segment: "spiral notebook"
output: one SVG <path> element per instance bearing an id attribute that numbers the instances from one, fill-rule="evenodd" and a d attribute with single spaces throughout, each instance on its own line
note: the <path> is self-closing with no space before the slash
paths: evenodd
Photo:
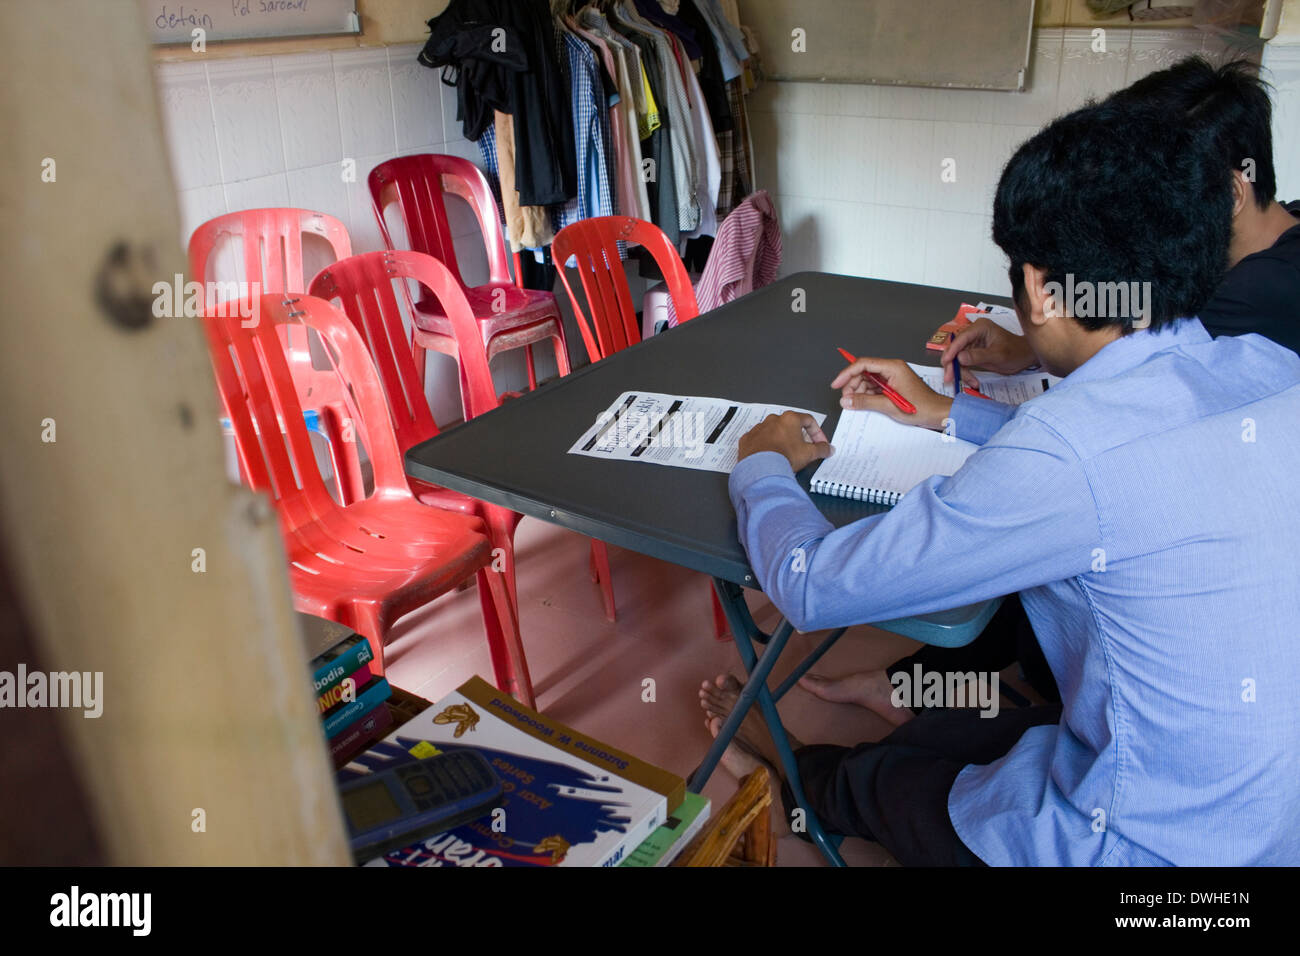
<path id="1" fill-rule="evenodd" d="M 933 475 L 953 475 L 979 446 L 924 428 L 901 424 L 880 413 L 868 411 L 846 410 L 842 413 L 831 443 L 837 451 L 822 462 L 812 479 L 811 490 L 817 493 L 893 506 L 916 485 Z"/>

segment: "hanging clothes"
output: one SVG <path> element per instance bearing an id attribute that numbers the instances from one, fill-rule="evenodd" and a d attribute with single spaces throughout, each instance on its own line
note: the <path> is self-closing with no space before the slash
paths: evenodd
<path id="1" fill-rule="evenodd" d="M 614 204 L 616 213 L 646 220 L 650 219 L 648 199 L 641 175 L 641 160 L 640 141 L 637 135 L 635 107 L 624 51 L 620 45 L 584 28 L 573 18 L 565 23 L 596 51 L 612 81 L 613 88 L 610 92 L 608 126 L 612 148 L 609 152 L 611 181 L 614 189 Z"/>
<path id="2" fill-rule="evenodd" d="M 618 122 L 618 104 L 622 101 L 615 78 L 614 69 L 606 47 L 599 41 L 581 35 L 571 29 L 586 44 L 593 54 L 601 88 L 597 92 L 598 107 L 603 110 L 606 135 L 606 148 L 605 152 L 606 172 L 610 186 L 612 208 L 616 214 L 621 211 L 619 192 L 619 179 L 618 160 L 622 153 L 623 128 Z"/>
<path id="3" fill-rule="evenodd" d="M 716 212 L 720 189 L 721 169 L 717 142 L 703 94 L 693 70 L 688 68 L 685 72 L 689 104 L 691 110 L 692 132 L 696 144 L 698 167 L 697 200 L 700 212 L 699 224 L 696 229 L 683 234 L 683 238 L 715 235 L 718 227 Z"/>
<path id="4" fill-rule="evenodd" d="M 494 122 L 488 125 L 477 142 L 483 161 L 484 170 L 497 204 L 506 238 L 513 253 L 524 250 L 523 240 L 525 231 L 529 233 L 529 238 L 534 238 L 535 229 L 527 229 L 526 224 L 535 222 L 538 213 L 531 211 L 525 215 L 518 203 L 518 193 L 513 187 L 514 175 L 513 125 L 509 116 L 499 113 L 494 115 Z M 506 168 L 503 174 L 502 159 L 498 153 L 497 130 L 510 126 L 509 134 L 505 136 L 506 148 L 504 160 Z M 509 187 L 503 194 L 502 185 L 503 180 L 508 181 Z"/>
<path id="5" fill-rule="evenodd" d="M 651 83 L 638 47 L 638 63 L 640 68 L 641 84 L 646 107 L 643 113 L 643 119 L 639 120 L 639 129 L 643 140 L 647 138 L 661 126 L 661 115 L 653 94 Z"/>
<path id="6" fill-rule="evenodd" d="M 558 275 L 555 265 L 546 256 L 544 261 L 539 262 L 533 255 L 522 255 L 519 260 L 523 288 L 541 291 L 553 291 L 558 280 Z"/>
<path id="7" fill-rule="evenodd" d="M 698 0 L 697 7 L 712 31 L 721 63 L 724 79 L 729 82 L 740 77 L 742 73 L 742 64 L 749 56 L 744 37 L 739 28 L 723 13 L 719 0 Z"/>
<path id="8" fill-rule="evenodd" d="M 518 252 L 525 248 L 537 248 L 547 244 L 554 238 L 546 208 L 542 206 L 521 204 L 516 184 L 516 168 L 517 154 L 514 117 L 498 112 L 495 116 L 496 159 L 498 167 L 502 204 L 507 236 L 513 251 Z"/>
<path id="9" fill-rule="evenodd" d="M 719 7 L 727 21 L 735 27 L 743 32 L 739 11 L 739 6 L 737 0 L 719 0 Z"/>
<path id="10" fill-rule="evenodd" d="M 782 238 L 775 208 L 767 192 L 761 190 L 746 198 L 723 222 L 703 273 L 695 288 L 696 299 L 701 312 L 709 311 L 771 283 L 779 270 L 782 254 Z M 677 318 L 670 301 L 668 325 L 676 326 Z"/>
<path id="11" fill-rule="evenodd" d="M 500 173 L 497 155 L 494 114 L 493 122 L 488 125 L 478 139 L 476 144 L 479 148 L 483 161 L 485 175 L 494 194 L 499 211 L 503 210 L 504 205 L 500 187 Z M 504 224 L 504 213 L 501 220 Z"/>
<path id="12" fill-rule="evenodd" d="M 625 34 L 636 43 L 637 33 L 647 39 L 650 51 L 657 60 L 661 84 L 657 85 L 667 103 L 670 126 L 668 141 L 674 181 L 674 193 L 677 204 L 677 232 L 689 232 L 699 227 L 700 215 L 697 193 L 699 174 L 690 112 L 681 65 L 680 45 L 672 35 L 655 27 L 637 14 L 631 0 L 622 0 L 611 8 L 617 22 L 627 28 Z"/>
<path id="13" fill-rule="evenodd" d="M 676 16 L 677 10 L 669 12 L 656 0 L 634 0 L 635 9 L 645 20 L 657 27 L 673 34 L 680 41 L 690 60 L 701 59 L 702 50 L 692 28 Z"/>
<path id="14" fill-rule="evenodd" d="M 516 92 L 514 122 L 516 157 L 516 182 L 521 206 L 541 206 L 565 202 L 577 193 L 576 153 L 567 85 L 556 55 L 556 40 L 547 0 L 494 0 L 501 22 L 514 23 L 524 39 L 530 67 L 528 73 L 515 75 Z"/>
<path id="15" fill-rule="evenodd" d="M 716 211 L 720 193 L 721 167 L 716 129 L 713 123 L 714 110 L 723 118 L 723 124 L 728 130 L 734 126 L 723 81 L 713 34 L 702 16 L 689 1 L 675 5 L 674 15 L 667 14 L 656 0 L 633 0 L 633 5 L 646 21 L 661 28 L 673 48 L 686 96 L 690 124 L 689 133 L 695 165 L 696 200 L 700 214 L 697 227 L 688 230 L 679 220 L 681 239 L 713 235 L 717 229 Z M 687 58 L 705 60 L 704 49 L 708 50 L 707 63 L 714 68 L 706 77 L 714 88 L 715 108 L 710 108 L 702 86 Z M 699 27 L 699 38 L 697 42 L 695 25 Z"/>
<path id="16" fill-rule="evenodd" d="M 418 58 L 425 66 L 443 66 L 443 82 L 457 86 L 458 112 L 466 138 L 478 140 L 495 121 L 495 112 L 511 114 L 514 127 L 514 171 L 520 206 L 539 206 L 564 202 L 576 194 L 576 157 L 567 90 L 555 53 L 555 40 L 547 0 L 452 0 L 443 14 L 429 21 L 431 36 Z"/>
<path id="17" fill-rule="evenodd" d="M 624 152 L 619 158 L 619 210 L 625 215 L 648 221 L 655 220 L 642 170 L 643 155 L 640 143 L 659 127 L 659 109 L 650 90 L 650 82 L 642 68 L 640 47 L 613 31 L 595 7 L 585 7 L 577 16 L 577 24 L 590 31 L 590 36 L 601 41 L 614 62 L 614 71 L 619 93 L 619 110 L 623 116 L 623 136 Z"/>
<path id="18" fill-rule="evenodd" d="M 718 209 L 719 214 L 725 217 L 750 193 L 752 186 L 750 171 L 748 122 L 741 88 L 742 80 L 736 79 L 727 84 L 728 97 L 735 123 L 734 129 L 720 137 L 719 144 L 721 175 Z"/>
<path id="19" fill-rule="evenodd" d="M 607 110 L 603 101 L 602 82 L 593 50 L 584 42 L 566 29 L 558 31 L 566 51 L 571 94 L 570 98 L 577 155 L 577 196 L 556 209 L 554 227 L 556 232 L 568 225 L 581 219 L 614 214 L 606 157 L 607 144 L 609 139 Z M 596 98 L 598 90 L 602 94 L 601 99 Z"/>
<path id="20" fill-rule="evenodd" d="M 702 38 L 701 46 L 702 52 L 697 79 L 706 100 L 715 134 L 721 135 L 732 130 L 733 120 L 726 90 L 726 80 L 723 74 L 717 45 L 706 21 L 693 0 L 681 0 L 677 15 Z"/>
<path id="21" fill-rule="evenodd" d="M 719 0 L 719 5 L 726 19 L 741 34 L 748 57 L 742 64 L 744 85 L 743 92 L 749 93 L 757 86 L 757 57 L 760 51 L 756 34 L 741 22 L 737 0 Z"/>
<path id="22" fill-rule="evenodd" d="M 638 141 L 647 139 L 660 124 L 658 107 L 653 97 L 649 82 L 642 64 L 640 48 L 612 28 L 606 18 L 594 6 L 585 6 L 577 15 L 578 23 L 606 42 L 611 52 L 619 57 L 627 74 L 624 78 L 620 70 L 620 89 L 637 124 L 635 134 Z"/>
<path id="23" fill-rule="evenodd" d="M 468 139 L 476 141 L 493 122 L 493 111 L 514 112 L 514 75 L 528 69 L 528 62 L 522 41 L 512 29 L 492 20 L 480 20 L 486 6 L 473 0 L 453 0 L 442 14 L 426 22 L 431 34 L 417 57 L 418 62 L 429 68 L 442 68 L 442 83 L 457 90 L 457 118 L 461 121 L 463 134 Z"/>
<path id="24" fill-rule="evenodd" d="M 670 153 L 671 120 L 667 112 L 658 112 L 659 123 L 642 142 L 642 156 L 650 160 L 649 175 L 643 175 L 653 221 L 675 246 L 679 236 L 679 209 L 674 167 Z M 620 22 L 610 22 L 640 52 L 643 71 L 647 86 L 647 99 L 653 98 L 655 90 L 662 92 L 663 86 L 657 56 L 651 40 L 647 35 L 628 29 Z"/>
<path id="25" fill-rule="evenodd" d="M 501 207 L 511 249 L 542 248 L 557 230 L 586 217 L 624 214 L 654 222 L 684 254 L 701 259 L 714 233 L 752 188 L 752 158 L 744 99 L 749 55 L 730 0 L 612 0 L 571 13 L 551 12 L 552 0 L 452 0 L 442 16 L 430 21 L 431 35 L 420 62 L 443 67 L 443 81 L 457 86 L 458 114 L 467 133 L 479 129 L 477 140 Z"/>

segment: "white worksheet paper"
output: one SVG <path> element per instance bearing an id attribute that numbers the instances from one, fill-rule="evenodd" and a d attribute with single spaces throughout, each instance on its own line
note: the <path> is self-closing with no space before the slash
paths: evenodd
<path id="1" fill-rule="evenodd" d="M 1006 306 L 981 302 L 976 307 L 992 322 L 1017 335 L 1023 335 L 1022 328 L 1014 309 Z"/>
<path id="2" fill-rule="evenodd" d="M 1024 372 L 1008 376 L 974 370 L 973 374 L 978 380 L 980 392 L 990 398 L 1006 404 L 1017 405 L 1044 393 L 1049 388 L 1063 380 L 1042 371 Z M 908 363 L 928 387 L 942 395 L 951 396 L 953 392 L 953 385 L 943 383 L 943 367 L 925 366 Z M 963 369 L 963 384 L 969 384 Z"/>
<path id="3" fill-rule="evenodd" d="M 648 392 L 628 391 L 619 396 L 595 421 L 572 446 L 568 453 L 621 461 L 638 461 L 680 467 L 729 473 L 736 463 L 739 438 L 767 416 L 792 410 L 809 414 L 821 425 L 826 414 L 776 405 L 735 402 L 717 398 L 680 396 Z"/>

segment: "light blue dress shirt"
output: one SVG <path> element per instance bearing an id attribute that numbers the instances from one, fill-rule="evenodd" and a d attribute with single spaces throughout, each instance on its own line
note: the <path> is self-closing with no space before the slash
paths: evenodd
<path id="1" fill-rule="evenodd" d="M 718 53 L 724 81 L 730 82 L 740 76 L 743 71 L 742 64 L 749 56 L 742 31 L 732 23 L 723 11 L 718 0 L 700 0 L 696 7 L 709 26 Z"/>
<path id="2" fill-rule="evenodd" d="M 964 396 L 953 403 L 955 433 L 982 446 L 954 476 L 928 478 L 890 511 L 835 530 L 796 483 L 785 457 L 769 451 L 740 461 L 729 480 L 740 536 L 762 588 L 799 631 L 809 631 L 927 613 L 1018 592 L 1064 698 L 1062 722 L 1030 729 L 1005 757 L 991 764 L 966 766 L 949 793 L 949 815 L 963 842 L 989 865 L 1300 864 L 1300 373 L 1300 356 L 1255 334 L 1213 341 L 1194 318 L 1160 331 L 1139 331 L 1109 344 L 1047 393 L 1015 409 Z"/>

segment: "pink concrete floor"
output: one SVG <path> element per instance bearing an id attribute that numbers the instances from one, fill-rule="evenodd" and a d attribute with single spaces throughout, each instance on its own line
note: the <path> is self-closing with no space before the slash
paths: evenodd
<path id="1" fill-rule="evenodd" d="M 613 624 L 605 620 L 598 587 L 589 580 L 587 538 L 526 517 L 519 526 L 516 542 L 521 628 L 539 708 L 551 717 L 686 778 L 711 743 L 696 695 L 701 682 L 723 672 L 744 673 L 734 646 L 714 639 L 707 577 L 633 552 L 609 548 L 619 617 Z M 396 685 L 434 701 L 474 674 L 492 679 L 476 593 L 472 589 L 450 594 L 399 622 L 386 652 L 390 678 Z M 889 730 L 886 721 L 861 707 L 827 703 L 796 687 L 779 705 L 784 723 L 803 742 L 851 744 L 882 738 Z M 912 641 L 868 627 L 851 628 L 813 670 L 834 677 L 891 663 L 919 646 Z M 791 834 L 777 799 L 772 818 L 779 837 L 778 866 L 826 865 L 813 846 Z M 896 865 L 892 857 L 874 842 L 848 838 L 841 849 L 850 865 Z M 820 636 L 795 634 L 769 685 L 775 687 L 815 645 Z M 734 793 L 738 781 L 720 765 L 704 789 L 717 809 Z M 771 629 L 779 615 L 763 595 L 751 593 L 750 606 L 760 627 Z M 655 680 L 655 702 L 642 701 L 645 677 Z"/>

